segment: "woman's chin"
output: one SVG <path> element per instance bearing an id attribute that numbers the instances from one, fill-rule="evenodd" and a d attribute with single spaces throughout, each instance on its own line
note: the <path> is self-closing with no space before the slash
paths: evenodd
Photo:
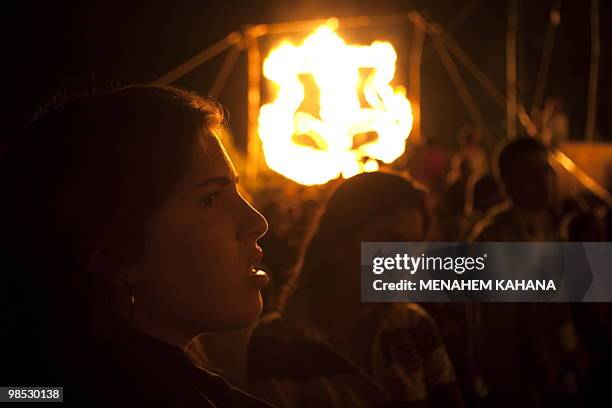
<path id="1" fill-rule="evenodd" d="M 246 312 L 247 317 L 244 321 L 245 327 L 247 327 L 253 324 L 258 321 L 261 315 L 263 308 L 263 300 L 261 294 L 258 292 L 252 306 L 247 313 Z"/>

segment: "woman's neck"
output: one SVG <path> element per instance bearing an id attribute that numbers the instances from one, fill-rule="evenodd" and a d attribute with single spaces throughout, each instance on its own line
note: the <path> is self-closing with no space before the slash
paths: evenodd
<path id="1" fill-rule="evenodd" d="M 195 337 L 193 334 L 181 328 L 174 324 L 170 324 L 160 319 L 155 319 L 151 317 L 140 317 L 136 316 L 131 324 L 136 329 L 148 335 L 180 349 L 185 350 L 190 341 Z"/>

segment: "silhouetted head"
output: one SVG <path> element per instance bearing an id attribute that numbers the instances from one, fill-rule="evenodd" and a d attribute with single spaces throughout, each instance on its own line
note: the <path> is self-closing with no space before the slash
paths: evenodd
<path id="1" fill-rule="evenodd" d="M 343 290 L 359 296 L 360 242 L 416 242 L 424 240 L 428 234 L 429 220 L 426 204 L 426 193 L 415 186 L 413 182 L 399 175 L 380 172 L 358 174 L 340 184 L 330 196 L 310 237 L 304 245 L 301 258 L 301 268 L 289 284 L 289 289 L 285 292 L 286 296 L 297 286 L 308 288 L 312 296 L 317 297 L 316 291 L 329 291 L 331 287 L 342 286 Z"/>
<path id="2" fill-rule="evenodd" d="M 1 203 L 0 218 L 4 280 L 18 331 L 24 329 L 36 333 L 35 346 L 44 349 L 79 347 L 98 339 L 113 322 L 124 321 L 139 327 L 165 327 L 182 341 L 201 332 L 244 327 L 256 320 L 261 310 L 261 297 L 248 272 L 260 256 L 255 241 L 266 232 L 266 221 L 237 192 L 235 170 L 215 134 L 222 120 L 222 110 L 216 103 L 189 92 L 169 87 L 136 86 L 71 99 L 49 109 L 29 126 L 11 149 L 0 170 Z M 17 342 L 27 338 L 27 333 L 16 332 Z"/>
<path id="3" fill-rule="evenodd" d="M 547 208 L 553 204 L 556 196 L 556 181 L 554 172 L 548 161 L 548 149 L 538 141 L 529 137 L 524 137 L 512 141 L 503 146 L 499 151 L 497 163 L 497 172 L 506 192 L 516 206 L 523 209 L 532 210 Z"/>
<path id="4" fill-rule="evenodd" d="M 467 182 L 466 191 L 465 213 L 469 216 L 474 215 L 479 216 L 487 212 L 489 209 L 502 202 L 503 200 L 498 184 L 493 175 L 486 173 L 488 174 L 475 175 Z"/>

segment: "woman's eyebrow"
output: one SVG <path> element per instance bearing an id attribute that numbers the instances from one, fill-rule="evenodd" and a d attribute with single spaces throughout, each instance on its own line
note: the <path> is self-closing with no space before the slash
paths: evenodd
<path id="1" fill-rule="evenodd" d="M 237 184 L 239 180 L 239 178 L 237 175 L 233 178 L 226 176 L 221 176 L 213 177 L 202 182 L 197 184 L 194 188 L 201 188 L 206 186 L 210 184 L 215 184 L 221 186 L 227 186 L 233 184 Z"/>

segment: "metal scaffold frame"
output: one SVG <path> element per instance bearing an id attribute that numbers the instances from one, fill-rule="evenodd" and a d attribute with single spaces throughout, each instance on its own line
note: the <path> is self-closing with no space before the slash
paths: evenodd
<path id="1" fill-rule="evenodd" d="M 426 34 L 430 37 L 435 50 L 438 55 L 469 114 L 472 121 L 486 138 L 489 134 L 485 121 L 462 76 L 456 65 L 455 60 L 461 63 L 464 68 L 506 114 L 508 140 L 517 137 L 516 120 L 525 128 L 535 127 L 533 115 L 542 100 L 554 41 L 554 32 L 558 23 L 561 0 L 555 0 L 551 10 L 551 26 L 549 26 L 542 58 L 531 115 L 527 112 L 517 92 L 516 75 L 517 0 L 508 0 L 508 27 L 506 37 L 506 96 L 502 93 L 473 60 L 438 23 L 428 22 L 416 11 L 389 15 L 348 17 L 333 19 L 339 29 L 352 29 L 410 24 L 414 30 L 410 49 L 408 78 L 409 84 L 408 95 L 413 111 L 413 128 L 409 139 L 411 144 L 418 145 L 422 141 L 421 122 L 421 83 L 420 72 Z M 256 179 L 261 163 L 261 148 L 258 136 L 258 113 L 261 101 L 261 59 L 260 39 L 266 35 L 289 34 L 311 31 L 323 24 L 327 23 L 329 18 L 245 26 L 241 31 L 234 31 L 212 45 L 155 80 L 153 84 L 171 84 L 219 54 L 229 50 L 211 87 L 210 94 L 219 96 L 241 52 L 246 49 L 247 57 L 248 106 L 247 113 L 247 164 L 245 178 L 252 180 Z M 594 138 L 597 91 L 599 49 L 598 0 L 592 0 L 591 16 L 592 46 L 588 104 L 586 139 L 591 142 Z M 556 148 L 551 148 L 551 157 L 575 177 L 580 183 L 612 207 L 612 195 L 595 180 L 579 169 L 571 159 Z M 483 1 L 477 0 L 469 4 L 464 14 L 468 15 L 481 5 Z"/>

